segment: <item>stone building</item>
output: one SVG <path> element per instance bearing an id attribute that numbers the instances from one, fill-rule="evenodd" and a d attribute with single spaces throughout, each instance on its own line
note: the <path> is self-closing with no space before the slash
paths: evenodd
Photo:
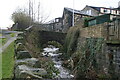
<path id="1" fill-rule="evenodd" d="M 60 32 L 62 28 L 62 18 L 58 17 L 59 18 L 56 18 L 52 20 L 51 20 L 48 22 L 49 26 L 50 28 L 51 26 L 51 31 Z"/>
<path id="2" fill-rule="evenodd" d="M 55 18 L 55 20 L 54 27 L 55 25 L 54 30 L 57 32 L 62 32 L 62 18 L 58 17 L 60 18 Z"/>
<path id="3" fill-rule="evenodd" d="M 51 20 L 48 22 L 44 24 L 42 24 L 42 27 L 45 28 L 46 31 L 51 31 L 58 32 L 62 32 L 62 19 L 63 18 L 59 17 L 57 18 L 56 18 L 52 20 Z"/>
<path id="4" fill-rule="evenodd" d="M 90 6 L 86 5 L 86 7 L 82 10 L 81 11 L 86 14 L 93 16 L 97 16 L 105 14 L 109 14 L 120 15 L 120 11 L 119 8 L 112 8 L 100 7 Z"/>
<path id="5" fill-rule="evenodd" d="M 63 27 L 62 25 L 63 31 L 63 32 L 67 32 L 70 27 L 72 27 L 73 21 L 72 22 L 73 18 L 73 9 L 69 8 L 66 8 L 65 6 L 62 17 L 62 21 Z M 78 25 L 80 22 L 82 18 L 89 17 L 93 17 L 91 15 L 85 14 L 82 12 L 78 10 L 74 10 L 74 25 Z"/>

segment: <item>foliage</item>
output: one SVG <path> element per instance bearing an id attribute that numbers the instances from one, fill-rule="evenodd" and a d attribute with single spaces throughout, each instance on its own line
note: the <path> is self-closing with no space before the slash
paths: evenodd
<path id="1" fill-rule="evenodd" d="M 11 43 L 5 51 L 1 54 L 0 55 L 2 55 L 2 78 L 12 78 L 13 76 L 14 62 L 14 43 L 15 42 Z"/>
<path id="2" fill-rule="evenodd" d="M 66 56 L 64 57 L 69 58 L 72 54 L 73 53 L 74 53 L 77 47 L 77 43 L 79 35 L 79 30 L 80 32 L 79 27 L 71 27 L 67 34 L 65 41 L 64 48 L 64 52 L 68 54 L 66 55 L 65 53 Z"/>
<path id="3" fill-rule="evenodd" d="M 17 38 L 15 41 L 16 45 L 18 43 L 23 43 L 24 45 L 24 41 L 23 38 Z"/>
<path id="4" fill-rule="evenodd" d="M 109 76 L 105 74 L 98 74 L 98 79 L 110 79 L 110 76 Z"/>
<path id="5" fill-rule="evenodd" d="M 59 72 L 59 70 L 58 69 L 54 67 L 54 63 L 52 62 L 48 62 L 46 66 L 47 66 L 46 69 L 48 74 L 45 76 L 44 77 L 51 79 L 55 77 L 53 74 L 54 72 L 57 76 Z"/>
<path id="6" fill-rule="evenodd" d="M 86 75 L 88 78 L 92 78 L 92 79 L 96 78 L 99 71 L 98 69 L 100 68 L 99 66 L 101 65 L 100 62 L 97 61 L 97 59 L 96 55 L 98 56 L 99 53 L 101 53 L 103 44 L 103 40 L 105 39 L 99 38 L 83 38 L 79 36 L 79 30 L 80 32 L 79 28 L 75 27 L 74 27 L 70 28 L 70 29 L 67 34 L 66 40 L 65 41 L 64 50 L 66 54 L 63 56 L 68 59 L 69 59 L 70 62 L 67 64 L 72 67 L 73 71 L 73 73 L 75 73 L 76 78 L 81 78 L 81 77 L 85 78 Z M 71 63 L 73 64 L 68 64 Z"/>
<path id="7" fill-rule="evenodd" d="M 13 26 L 13 27 L 17 27 L 17 30 L 23 30 L 28 27 L 32 20 L 31 18 L 26 12 L 21 10 L 22 9 L 19 9 L 12 14 L 12 19 L 17 26 Z"/>
<path id="8" fill-rule="evenodd" d="M 87 27 L 88 27 L 88 20 L 91 18 L 85 17 L 84 20 L 84 26 Z"/>
<path id="9" fill-rule="evenodd" d="M 47 71 L 47 75 L 41 76 L 44 78 L 50 79 L 55 78 L 55 75 L 53 75 L 53 73 L 56 74 L 56 77 L 59 73 L 59 70 L 56 68 L 55 68 L 54 64 L 50 58 L 41 57 L 39 61 L 40 61 L 41 66 L 40 67 L 45 69 Z"/>
<path id="10" fill-rule="evenodd" d="M 88 38 L 87 40 L 86 38 L 86 42 L 84 46 L 85 47 L 80 47 L 77 51 L 77 52 L 75 53 L 80 54 L 82 55 L 78 56 L 79 57 L 79 61 L 77 63 L 75 69 L 74 67 L 74 71 L 75 71 L 78 78 L 80 75 L 78 77 L 78 74 L 82 74 L 81 73 L 85 75 L 83 76 L 86 76 L 90 78 L 93 77 L 91 78 L 95 78 L 97 75 L 98 70 L 99 66 L 97 65 L 99 65 L 97 61 L 96 55 L 99 53 L 101 53 L 102 50 L 101 47 L 102 49 L 103 39 L 99 38 L 101 39 L 97 38 L 99 39 L 95 38 Z M 93 75 L 90 75 L 91 74 Z"/>

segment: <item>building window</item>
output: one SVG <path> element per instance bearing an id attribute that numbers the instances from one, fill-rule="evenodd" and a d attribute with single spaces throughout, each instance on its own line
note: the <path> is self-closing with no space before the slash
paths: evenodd
<path id="1" fill-rule="evenodd" d="M 56 19 L 55 22 L 59 22 L 59 19 Z"/>
<path id="2" fill-rule="evenodd" d="M 116 14 L 116 10 L 113 10 L 113 14 Z"/>
<path id="3" fill-rule="evenodd" d="M 111 10 L 111 14 L 114 14 L 114 10 Z"/>
<path id="4" fill-rule="evenodd" d="M 101 8 L 100 11 L 102 14 L 104 12 L 104 8 Z"/>
<path id="5" fill-rule="evenodd" d="M 91 10 L 87 10 L 87 14 L 90 15 L 91 15 L 92 11 Z"/>
<path id="6" fill-rule="evenodd" d="M 104 9 L 104 13 L 108 12 L 107 11 L 107 9 Z"/>
<path id="7" fill-rule="evenodd" d="M 119 14 L 120 11 L 117 11 L 117 15 L 119 15 L 120 13 Z"/>
<path id="8" fill-rule="evenodd" d="M 117 13 L 117 9 L 115 13 L 116 15 Z"/>

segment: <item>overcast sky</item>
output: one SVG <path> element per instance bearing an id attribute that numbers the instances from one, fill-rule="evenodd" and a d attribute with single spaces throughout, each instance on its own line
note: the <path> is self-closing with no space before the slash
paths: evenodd
<path id="1" fill-rule="evenodd" d="M 0 11 L 1 9 L 0 14 L 0 27 L 3 28 L 10 27 L 13 23 L 11 19 L 11 15 L 18 7 L 22 8 L 26 8 L 24 7 L 28 8 L 28 1 L 30 0 L 0 0 Z M 35 0 L 36 3 L 40 1 L 41 5 L 42 5 L 42 9 L 44 9 L 44 12 L 49 15 L 48 21 L 49 20 L 53 19 L 57 17 L 61 17 L 63 12 L 64 7 L 66 7 L 73 8 L 73 0 Z M 118 3 L 120 0 L 74 0 L 74 5 L 74 9 L 80 10 L 84 8 L 87 5 L 91 6 L 104 7 L 116 7 L 114 8 L 118 7 Z"/>

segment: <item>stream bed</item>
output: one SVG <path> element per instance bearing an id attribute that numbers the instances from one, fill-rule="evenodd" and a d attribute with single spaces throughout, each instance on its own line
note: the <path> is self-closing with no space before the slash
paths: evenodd
<path id="1" fill-rule="evenodd" d="M 39 66 L 39 59 L 28 56 L 29 54 L 30 56 L 29 52 L 25 51 L 20 51 L 18 52 L 17 52 L 16 56 L 15 69 L 14 74 L 14 78 L 37 78 L 41 80 L 45 79 L 44 78 L 43 76 L 47 76 L 45 75 L 49 74 L 47 69 L 40 67 Z M 59 58 L 62 53 L 59 53 L 59 48 L 55 48 L 54 46 L 50 45 L 47 46 L 49 47 L 43 48 L 42 56 L 45 57 L 51 58 L 49 59 L 54 63 L 53 65 L 58 71 L 57 75 L 55 72 L 54 74 L 54 70 L 51 74 L 54 76 L 53 78 L 60 80 L 64 78 L 65 79 L 70 79 L 74 78 L 74 75 L 70 74 L 70 71 L 62 66 L 63 61 Z M 50 66 L 48 65 L 47 65 L 48 67 Z"/>
<path id="2" fill-rule="evenodd" d="M 64 62 L 58 57 L 63 54 L 61 53 L 59 53 L 59 48 L 55 48 L 54 46 L 50 45 L 48 47 L 43 49 L 44 50 L 42 54 L 45 56 L 47 56 L 51 57 L 51 58 L 55 65 L 53 66 L 58 69 L 60 73 L 55 77 L 58 78 L 67 78 L 65 79 L 70 78 L 74 78 L 74 75 L 70 74 L 70 71 L 62 66 L 62 62 Z M 53 72 L 53 74 L 54 74 L 54 73 Z"/>

